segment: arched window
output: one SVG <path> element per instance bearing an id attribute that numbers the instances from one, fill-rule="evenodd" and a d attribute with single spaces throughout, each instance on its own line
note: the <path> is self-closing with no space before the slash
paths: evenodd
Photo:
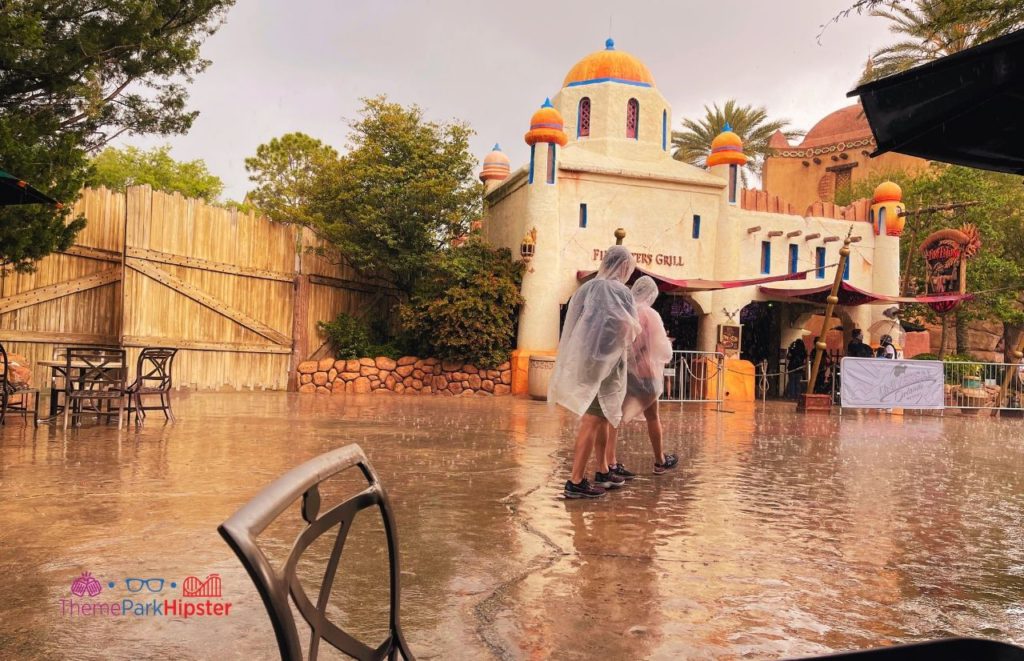
<path id="1" fill-rule="evenodd" d="M 886 233 L 886 211 L 885 207 L 880 207 L 878 215 L 878 223 L 877 234 L 881 236 Z"/>
<path id="2" fill-rule="evenodd" d="M 583 97 L 579 103 L 578 112 L 577 137 L 589 137 L 590 133 L 591 102 L 589 97 Z"/>
<path id="3" fill-rule="evenodd" d="M 626 138 L 638 139 L 639 109 L 639 104 L 636 98 L 632 98 L 627 102 L 626 127 Z"/>
<path id="4" fill-rule="evenodd" d="M 662 125 L 662 149 L 667 151 L 667 110 L 663 110 Z"/>

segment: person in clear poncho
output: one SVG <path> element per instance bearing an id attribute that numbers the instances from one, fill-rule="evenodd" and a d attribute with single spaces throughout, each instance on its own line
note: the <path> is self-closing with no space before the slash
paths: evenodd
<path id="1" fill-rule="evenodd" d="M 633 284 L 632 292 L 641 328 L 631 346 L 628 358 L 627 392 L 623 405 L 623 421 L 627 422 L 642 417 L 646 418 L 654 459 L 654 473 L 660 474 L 676 466 L 678 462 L 676 455 L 664 453 L 662 428 L 658 410 L 658 403 L 664 388 L 664 367 L 672 358 L 672 346 L 660 315 L 652 307 L 659 293 L 656 281 L 644 275 Z M 617 430 L 610 428 L 606 445 L 606 460 L 609 471 L 625 479 L 630 479 L 636 475 L 629 471 L 616 459 Z"/>
<path id="2" fill-rule="evenodd" d="M 607 439 L 606 425 L 617 426 L 622 418 L 622 407 L 626 394 L 628 348 L 640 329 L 631 293 L 625 284 L 635 268 L 635 259 L 624 246 L 614 246 L 607 251 L 595 278 L 583 285 L 570 299 L 554 369 L 549 383 L 548 403 L 560 405 L 582 417 L 576 439 L 571 479 L 565 484 L 565 496 L 571 498 L 604 496 L 604 488 L 590 484 L 585 478 L 586 467 L 596 441 Z M 613 480 L 599 471 L 595 482 L 621 484 L 621 479 Z M 604 471 L 605 448 L 603 442 L 598 449 L 599 468 Z"/>

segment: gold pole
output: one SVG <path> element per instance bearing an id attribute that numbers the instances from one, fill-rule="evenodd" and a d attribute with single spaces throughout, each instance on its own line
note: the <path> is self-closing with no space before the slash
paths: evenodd
<path id="1" fill-rule="evenodd" d="M 616 245 L 622 245 L 624 239 L 626 235 L 626 233 L 624 229 L 620 227 L 615 230 L 614 235 L 616 239 Z"/>
<path id="2" fill-rule="evenodd" d="M 999 401 L 1000 406 L 1008 405 L 1008 395 L 1009 389 L 1013 376 L 1016 371 L 1022 357 L 1024 357 L 1024 330 L 1022 330 L 1018 338 L 1016 347 L 1010 354 L 1014 361 L 1007 369 L 1001 387 Z"/>
<path id="3" fill-rule="evenodd" d="M 810 377 L 808 382 L 806 394 L 811 395 L 813 393 L 822 358 L 823 353 L 827 346 L 825 339 L 828 324 L 838 299 L 838 294 L 846 264 L 850 251 L 852 225 L 839 252 L 840 256 L 835 278 L 827 302 L 822 328 L 815 346 L 815 353 Z"/>

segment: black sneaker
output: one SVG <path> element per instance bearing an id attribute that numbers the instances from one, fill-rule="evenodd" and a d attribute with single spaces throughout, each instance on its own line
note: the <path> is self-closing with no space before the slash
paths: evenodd
<path id="1" fill-rule="evenodd" d="M 606 492 L 604 488 L 597 486 L 592 486 L 588 480 L 584 479 L 578 484 L 574 484 L 570 481 L 566 482 L 564 490 L 565 497 L 569 499 L 586 498 L 598 498 L 604 496 Z"/>
<path id="2" fill-rule="evenodd" d="M 660 475 L 664 473 L 668 470 L 673 469 L 678 465 L 678 457 L 673 454 L 665 454 L 665 460 L 663 464 L 655 463 L 654 466 L 654 475 Z"/>
<path id="3" fill-rule="evenodd" d="M 613 473 L 615 472 L 610 471 L 605 473 L 595 472 L 595 484 L 606 489 L 618 488 L 624 485 L 626 479 Z"/>
<path id="4" fill-rule="evenodd" d="M 618 463 L 611 467 L 610 472 L 623 478 L 626 480 L 631 480 L 635 478 L 636 474 L 626 469 L 622 463 Z"/>

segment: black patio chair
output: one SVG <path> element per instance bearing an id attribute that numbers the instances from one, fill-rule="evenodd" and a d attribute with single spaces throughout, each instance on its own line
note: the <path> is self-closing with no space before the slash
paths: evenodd
<path id="1" fill-rule="evenodd" d="M 311 628 L 307 659 L 318 659 L 320 642 L 324 641 L 344 653 L 359 660 L 397 659 L 399 655 L 409 661 L 414 659 L 402 633 L 399 622 L 400 582 L 397 529 L 386 493 L 375 472 L 358 445 L 353 444 L 321 455 L 293 469 L 266 487 L 217 529 L 238 557 L 256 586 L 273 625 L 281 658 L 286 661 L 296 661 L 303 658 L 298 631 L 288 597 Z M 348 532 L 355 515 L 360 511 L 374 506 L 378 508 L 383 520 L 388 549 L 390 572 L 390 608 L 388 637 L 375 649 L 356 639 L 327 619 L 327 605 Z M 280 570 L 276 572 L 257 543 L 257 537 L 283 513 L 302 497 L 301 515 L 305 523 Z M 332 530 L 337 530 L 315 605 L 308 597 L 296 573 L 296 568 L 302 555 L 317 539 Z M 366 489 L 321 514 L 319 485 L 327 479 L 357 465 L 369 485 Z"/>
<path id="2" fill-rule="evenodd" d="M 88 413 L 101 417 L 118 416 L 118 429 L 122 427 L 127 398 L 126 387 L 126 352 L 122 349 L 69 347 L 65 354 L 65 380 L 64 429 L 68 428 L 69 423 L 73 418 L 79 425 L 81 414 Z M 112 408 L 116 402 L 117 410 Z"/>
<path id="3" fill-rule="evenodd" d="M 146 411 L 157 410 L 162 411 L 166 419 L 173 422 L 175 419 L 171 407 L 172 367 L 174 357 L 178 350 L 174 348 L 159 348 L 147 347 L 140 352 L 137 362 L 135 381 L 126 388 L 129 395 L 128 414 L 135 413 L 137 422 L 146 420 Z M 143 397 L 153 397 L 158 396 L 160 401 L 159 405 L 144 406 Z"/>
<path id="4" fill-rule="evenodd" d="M 21 415 L 27 426 L 27 417 L 31 412 L 34 426 L 38 428 L 38 416 L 39 394 L 38 389 L 14 384 L 10 378 L 10 362 L 6 349 L 0 343 L 0 367 L 3 371 L 0 377 L 0 424 L 5 424 L 7 412 L 12 412 Z M 17 399 L 17 402 L 12 403 L 11 399 Z M 32 407 L 28 407 L 31 401 Z"/>

